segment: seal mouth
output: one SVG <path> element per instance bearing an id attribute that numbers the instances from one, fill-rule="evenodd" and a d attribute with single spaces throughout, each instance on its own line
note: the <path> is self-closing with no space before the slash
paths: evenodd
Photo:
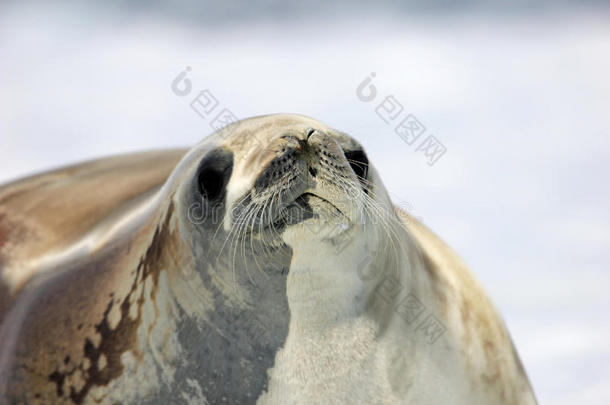
<path id="1" fill-rule="evenodd" d="M 312 192 L 304 192 L 298 196 L 282 210 L 278 214 L 269 226 L 276 228 L 280 226 L 284 227 L 297 224 L 311 218 L 320 217 L 323 212 L 328 219 L 337 218 L 349 218 L 339 207 L 327 199 L 319 195 Z"/>
<path id="2" fill-rule="evenodd" d="M 294 202 L 301 201 L 306 201 L 307 204 L 318 202 L 326 205 L 333 208 L 336 212 L 338 214 L 346 216 L 344 212 L 335 204 L 326 198 L 322 196 L 312 192 L 305 192 L 296 198 Z"/>

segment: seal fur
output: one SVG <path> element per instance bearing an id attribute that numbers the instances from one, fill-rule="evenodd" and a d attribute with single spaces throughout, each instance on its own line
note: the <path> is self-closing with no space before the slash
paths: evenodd
<path id="1" fill-rule="evenodd" d="M 425 227 L 393 206 L 380 178 L 361 146 L 352 138 L 311 118 L 281 114 L 243 120 L 209 137 L 189 151 L 156 152 L 100 160 L 28 178 L 0 188 L 0 398 L 7 403 L 220 403 L 301 404 L 322 403 L 535 404 L 531 387 L 502 320 L 472 275 L 451 249 Z"/>

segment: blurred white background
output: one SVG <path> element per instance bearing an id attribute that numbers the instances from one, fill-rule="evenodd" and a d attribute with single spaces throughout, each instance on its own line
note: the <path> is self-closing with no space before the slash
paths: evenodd
<path id="1" fill-rule="evenodd" d="M 147 9 L 138 2 L 3 2 L 0 8 L 0 182 L 80 160 L 137 150 L 192 145 L 211 132 L 210 125 L 188 106 L 199 90 L 208 89 L 239 118 L 275 112 L 293 112 L 309 115 L 353 135 L 363 143 L 396 202 L 401 203 L 453 246 L 471 267 L 503 313 L 541 404 L 610 404 L 610 271 L 610 191 L 607 184 L 610 171 L 610 7 L 603 3 L 539 2 L 503 6 L 499 3 L 460 2 L 430 7 L 418 1 L 368 4 L 357 2 L 295 4 L 273 1 L 210 3 L 176 1 L 154 2 Z M 405 143 L 374 112 L 385 95 L 392 95 L 424 124 L 448 149 L 434 166 L 429 166 L 424 155 Z M 171 91 L 170 82 L 187 66 L 191 66 L 192 95 L 180 98 Z M 367 104 L 356 97 L 356 87 L 373 71 L 378 98 Z"/>

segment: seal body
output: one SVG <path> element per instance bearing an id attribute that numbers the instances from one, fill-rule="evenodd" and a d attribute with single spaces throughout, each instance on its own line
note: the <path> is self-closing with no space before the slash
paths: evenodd
<path id="1" fill-rule="evenodd" d="M 490 301 L 458 257 L 427 228 L 393 206 L 381 180 L 360 144 L 347 135 L 305 116 L 281 114 L 246 119 L 215 133 L 190 150 L 160 151 L 105 159 L 53 171 L 5 185 L 0 190 L 0 403 L 133 404 L 173 403 L 346 404 L 535 404 L 535 399 L 508 332 Z"/>

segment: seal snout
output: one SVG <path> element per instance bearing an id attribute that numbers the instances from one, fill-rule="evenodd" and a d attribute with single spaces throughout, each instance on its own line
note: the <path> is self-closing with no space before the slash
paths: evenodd
<path id="1" fill-rule="evenodd" d="M 315 211 L 326 218 L 326 213 L 332 213 L 331 217 L 349 217 L 350 207 L 356 203 L 358 193 L 366 192 L 368 180 L 368 158 L 360 147 L 351 143 L 341 144 L 336 137 L 314 128 L 309 128 L 304 131 L 286 133 L 274 139 L 270 145 L 275 155 L 269 162 L 256 179 L 251 194 L 252 198 L 270 207 L 271 218 L 285 218 L 295 211 L 301 211 L 299 223 L 305 217 L 311 217 Z M 325 214 L 320 214 L 321 209 Z M 286 223 L 292 224 L 293 220 Z"/>
<path id="2" fill-rule="evenodd" d="M 259 192 L 269 187 L 282 186 L 283 182 L 302 181 L 310 188 L 315 188 L 318 182 L 334 183 L 341 182 L 347 182 L 354 176 L 362 183 L 363 189 L 368 177 L 368 159 L 361 147 L 345 148 L 332 136 L 313 128 L 309 128 L 306 132 L 285 134 L 279 137 L 280 142 L 273 145 L 275 156 L 257 178 L 254 184 L 255 190 Z M 286 173 L 293 174 L 287 179 L 283 178 Z"/>
<path id="3" fill-rule="evenodd" d="M 312 217 L 324 223 L 336 221 L 357 221 L 362 214 L 369 188 L 373 185 L 368 176 L 368 160 L 361 146 L 349 136 L 314 122 L 296 122 L 292 120 L 274 127 L 254 127 L 232 136 L 235 145 L 239 137 L 257 139 L 245 153 L 236 153 L 236 168 L 228 186 L 227 214 L 225 218 L 225 229 L 229 230 L 232 225 L 244 221 L 249 224 L 258 224 L 261 231 L 269 228 L 274 231 Z M 254 228 L 248 224 L 246 228 Z"/>

